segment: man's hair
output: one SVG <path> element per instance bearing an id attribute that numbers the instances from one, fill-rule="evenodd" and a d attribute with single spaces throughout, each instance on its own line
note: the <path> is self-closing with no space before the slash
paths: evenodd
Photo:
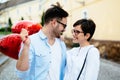
<path id="1" fill-rule="evenodd" d="M 60 7 L 55 5 L 51 5 L 53 6 L 47 10 L 44 15 L 44 22 L 47 23 L 53 19 L 55 18 L 60 19 L 67 17 L 68 17 L 69 14 L 64 10 Z"/>
<path id="2" fill-rule="evenodd" d="M 89 41 L 92 37 L 95 31 L 96 25 L 93 20 L 89 19 L 81 19 L 77 21 L 73 24 L 73 27 L 77 27 L 75 26 L 80 25 L 82 30 L 84 33 L 85 36 L 87 34 L 85 33 L 90 33 L 90 36 L 87 41 Z"/>

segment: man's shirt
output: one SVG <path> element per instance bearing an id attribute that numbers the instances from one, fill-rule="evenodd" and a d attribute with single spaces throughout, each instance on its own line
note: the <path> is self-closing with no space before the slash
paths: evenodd
<path id="1" fill-rule="evenodd" d="M 26 71 L 20 71 L 16 69 L 17 74 L 20 79 L 23 80 L 46 80 L 50 67 L 51 55 L 50 57 L 51 53 L 51 50 L 49 45 L 48 44 L 48 40 L 46 36 L 45 36 L 41 30 L 39 32 L 30 36 L 31 44 L 30 42 L 29 58 L 29 69 Z M 59 80 L 63 80 L 64 72 L 65 65 L 66 63 L 65 64 L 66 59 L 65 61 L 66 57 L 65 59 L 66 55 L 66 47 L 63 41 L 62 41 L 58 39 L 58 41 L 59 41 L 62 53 L 61 56 L 61 60 L 60 71 Z M 21 55 L 21 51 L 22 51 L 23 46 L 22 44 L 20 51 L 19 56 Z"/>

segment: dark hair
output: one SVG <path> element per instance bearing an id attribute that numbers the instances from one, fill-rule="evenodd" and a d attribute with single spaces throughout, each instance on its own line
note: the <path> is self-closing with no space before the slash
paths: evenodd
<path id="1" fill-rule="evenodd" d="M 76 27 L 77 25 L 81 25 L 81 28 L 84 33 L 85 36 L 87 34 L 85 33 L 90 33 L 90 38 L 89 36 L 88 41 L 91 39 L 94 33 L 96 26 L 96 25 L 93 20 L 89 19 L 81 19 L 77 21 L 73 24 L 73 27 Z"/>
<path id="2" fill-rule="evenodd" d="M 44 22 L 47 23 L 51 20 L 55 18 L 61 19 L 65 17 L 68 17 L 68 13 L 60 7 L 55 5 L 51 5 L 53 6 L 47 10 L 44 15 Z"/>

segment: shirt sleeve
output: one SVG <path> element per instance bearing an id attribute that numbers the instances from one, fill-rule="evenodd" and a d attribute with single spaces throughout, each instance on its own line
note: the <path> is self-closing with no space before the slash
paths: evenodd
<path id="1" fill-rule="evenodd" d="M 86 64 L 86 68 L 84 69 L 86 69 L 85 73 L 84 80 L 97 80 L 98 75 L 99 71 L 100 61 L 100 56 L 99 52 L 97 48 L 92 48 L 89 52 L 87 57 Z"/>
<path id="2" fill-rule="evenodd" d="M 30 68 L 31 68 L 31 64 L 33 60 L 33 56 L 32 52 L 33 54 L 33 50 L 30 44 L 29 57 L 29 69 L 25 71 L 21 71 L 16 68 L 15 70 L 18 77 L 19 78 L 21 79 L 19 80 L 24 80 L 25 78 L 29 76 Z M 23 48 L 23 44 L 22 43 L 21 48 L 19 54 L 20 57 L 21 53 L 21 52 Z"/>

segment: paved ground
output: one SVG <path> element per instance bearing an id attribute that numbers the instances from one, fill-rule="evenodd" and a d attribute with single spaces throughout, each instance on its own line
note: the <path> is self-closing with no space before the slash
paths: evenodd
<path id="1" fill-rule="evenodd" d="M 0 80 L 18 80 L 15 73 L 15 67 L 16 61 L 12 59 L 9 59 L 6 63 L 1 66 L 0 67 Z"/>
<path id="2" fill-rule="evenodd" d="M 107 61 L 103 59 L 101 59 L 100 71 L 99 75 L 98 80 L 120 80 L 120 64 L 115 63 L 108 61 Z M 16 60 L 10 59 L 6 62 L 6 63 L 1 66 L 0 67 L 0 80 L 18 80 L 15 73 L 15 68 Z"/>
<path id="3" fill-rule="evenodd" d="M 100 72 L 99 73 L 98 80 L 120 80 L 120 64 L 119 64 L 112 62 L 102 59 L 101 58 Z"/>

